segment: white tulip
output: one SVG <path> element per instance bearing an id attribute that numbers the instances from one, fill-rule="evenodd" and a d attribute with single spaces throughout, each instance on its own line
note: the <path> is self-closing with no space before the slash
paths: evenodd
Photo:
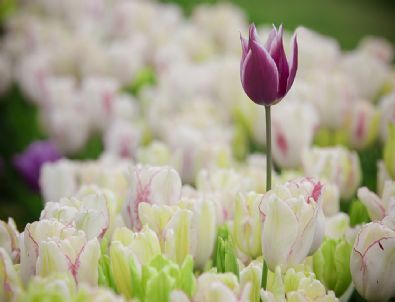
<path id="1" fill-rule="evenodd" d="M 372 222 L 362 227 L 355 241 L 352 252 L 350 262 L 350 266 L 353 282 L 360 295 L 369 301 L 385 301 L 395 296 L 395 242 L 395 232 L 385 225 L 379 222 Z"/>
<path id="2" fill-rule="evenodd" d="M 320 245 L 324 236 L 325 222 L 322 210 L 322 183 L 309 178 L 300 178 L 288 182 L 283 185 L 278 185 L 264 195 L 260 207 L 261 214 L 263 215 L 262 234 L 262 243 L 263 255 L 269 267 L 273 272 L 278 265 L 285 267 L 300 263 L 309 255 L 311 255 Z"/>
<path id="3" fill-rule="evenodd" d="M 143 166 L 139 165 L 134 167 L 130 172 L 129 185 L 130 187 L 129 192 L 124 203 L 122 212 L 125 223 L 128 227 L 138 230 L 142 227 L 138 213 L 139 205 L 141 203 L 146 203 L 158 205 L 173 205 L 179 203 L 181 196 L 181 180 L 177 171 L 170 167 L 164 166 L 165 167 Z"/>
<path id="4" fill-rule="evenodd" d="M 369 214 L 370 219 L 373 221 L 379 221 L 392 212 L 395 211 L 395 181 L 388 180 L 384 184 L 383 192 L 381 198 L 367 188 L 363 187 L 358 190 L 358 197 L 362 203 L 366 206 Z"/>

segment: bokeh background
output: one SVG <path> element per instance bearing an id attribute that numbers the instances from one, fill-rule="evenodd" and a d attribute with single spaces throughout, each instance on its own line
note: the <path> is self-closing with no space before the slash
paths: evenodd
<path id="1" fill-rule="evenodd" d="M 257 24 L 265 23 L 284 24 L 285 28 L 291 30 L 300 25 L 306 26 L 337 39 L 344 50 L 350 49 L 356 46 L 361 38 L 368 35 L 376 35 L 384 37 L 395 44 L 395 0 L 389 0 L 236 0 L 230 1 L 244 9 L 249 20 Z M 12 166 L 11 161 L 15 154 L 22 151 L 33 141 L 45 137 L 37 122 L 37 109 L 30 103 L 26 102 L 18 87 L 14 85 L 0 102 L 0 154 L 3 159 L 0 165 L 4 166 L 0 170 L 0 219 L 5 219 L 9 216 L 13 216 L 19 226 L 38 218 L 42 206 L 40 195 L 27 188 L 23 181 Z M 82 152 L 73 156 L 78 159 L 95 158 L 101 153 L 102 147 L 101 137 L 93 137 Z M 210 0 L 205 1 L 189 0 L 166 0 L 165 2 L 172 2 L 181 6 L 186 14 L 190 14 L 196 5 L 203 3 L 215 3 L 220 1 Z M 3 22 L 7 15 L 12 14 L 12 11 L 18 9 L 14 1 L 6 0 L 0 0 L 0 22 Z M 1 26 L 0 35 L 4 32 Z"/>

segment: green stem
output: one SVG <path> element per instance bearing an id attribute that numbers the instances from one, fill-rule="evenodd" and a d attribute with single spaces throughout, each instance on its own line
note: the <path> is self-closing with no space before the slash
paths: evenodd
<path id="1" fill-rule="evenodd" d="M 271 188 L 271 180 L 272 164 L 271 143 L 271 113 L 270 111 L 271 107 L 269 106 L 265 106 L 266 120 L 266 161 L 267 159 L 266 166 L 266 192 L 268 192 Z M 263 260 L 262 274 L 261 283 L 261 287 L 266 291 L 267 281 L 268 269 L 267 264 L 265 260 Z"/>
<path id="2" fill-rule="evenodd" d="M 265 106 L 266 120 L 266 192 L 270 190 L 271 188 L 271 178 L 272 164 L 271 143 L 271 113 L 270 111 L 271 107 L 269 106 Z"/>

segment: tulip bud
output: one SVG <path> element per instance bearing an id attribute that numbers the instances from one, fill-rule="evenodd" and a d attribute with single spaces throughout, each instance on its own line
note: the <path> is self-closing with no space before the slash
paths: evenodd
<path id="1" fill-rule="evenodd" d="M 127 248 L 131 250 L 141 264 L 143 265 L 150 262 L 157 255 L 161 254 L 161 250 L 159 241 L 155 232 L 151 230 L 148 226 L 144 226 L 141 232 L 135 233 L 129 229 L 125 227 L 120 228 L 116 229 L 112 237 L 112 241 L 118 241 Z"/>
<path id="2" fill-rule="evenodd" d="M 11 258 L 14 263 L 19 263 L 20 257 L 20 252 L 19 243 L 18 236 L 19 238 L 19 233 L 16 227 L 14 220 L 12 218 L 8 218 L 8 223 L 3 222 L 5 221 L 0 220 L 0 248 L 4 248 L 4 249 L 8 254 Z"/>
<path id="3" fill-rule="evenodd" d="M 376 221 L 381 220 L 392 211 L 395 210 L 395 181 L 386 181 L 384 185 L 383 193 L 382 194 L 382 198 L 380 198 L 374 193 L 365 187 L 360 188 L 358 191 L 358 197 L 362 203 L 366 206 L 369 216 L 372 221 Z"/>
<path id="4" fill-rule="evenodd" d="M 240 73 L 242 85 L 244 90 L 251 100 L 260 105 L 270 106 L 281 100 L 287 94 L 293 83 L 296 73 L 298 65 L 298 47 L 295 35 L 291 43 L 292 44 L 291 57 L 288 63 L 283 46 L 283 28 L 281 25 L 279 29 L 273 28 L 265 45 L 261 44 L 254 24 L 249 26 L 249 39 L 247 40 L 241 37 L 242 53 L 240 68 Z"/>
<path id="5" fill-rule="evenodd" d="M 261 223 L 258 209 L 261 201 L 263 199 L 263 195 L 250 192 L 249 194 L 239 194 L 236 200 L 235 211 L 233 223 L 232 237 L 236 247 L 244 254 L 252 259 L 256 258 L 262 253 L 261 246 Z"/>
<path id="6" fill-rule="evenodd" d="M 89 287 L 85 285 L 80 287 L 77 294 L 76 295 L 75 299 L 72 301 L 79 302 L 126 302 L 126 299 L 124 297 L 116 295 L 114 292 L 109 289 L 102 287 Z"/>
<path id="7" fill-rule="evenodd" d="M 249 301 L 250 289 L 250 285 L 248 284 L 242 289 L 240 289 L 237 278 L 234 274 L 230 273 L 216 274 L 207 272 L 200 275 L 197 281 L 197 289 L 196 293 L 193 298 L 194 301 L 209 302 L 213 302 L 228 301 L 232 302 L 241 301 Z"/>
<path id="8" fill-rule="evenodd" d="M 372 144 L 377 137 L 378 133 L 380 117 L 379 111 L 370 103 L 366 101 L 362 101 L 360 102 L 356 102 L 353 109 L 350 114 L 347 120 L 348 124 L 346 126 L 348 132 L 349 142 L 352 147 L 358 149 L 362 149 L 366 148 Z"/>
<path id="9" fill-rule="evenodd" d="M 240 272 L 240 285 L 243 289 L 248 283 L 251 284 L 250 296 L 249 298 L 251 302 L 259 302 L 260 296 L 261 283 L 262 269 L 262 263 L 258 261 L 252 261 L 251 263 Z"/>
<path id="10" fill-rule="evenodd" d="M 361 181 L 361 171 L 359 159 L 357 153 L 348 151 L 341 147 L 335 147 L 331 148 L 313 148 L 305 152 L 303 158 L 303 162 L 304 172 L 306 176 L 322 179 L 332 183 L 338 186 L 340 192 L 341 198 L 348 199 L 352 197 Z"/>
<path id="11" fill-rule="evenodd" d="M 138 230 L 141 229 L 142 225 L 138 215 L 139 203 L 145 203 L 161 205 L 169 205 L 176 204 L 180 201 L 181 193 L 181 180 L 177 171 L 169 167 L 136 166 L 133 169 L 130 174 L 130 188 L 129 193 L 124 203 L 122 214 L 126 225 L 130 228 Z"/>
<path id="12" fill-rule="evenodd" d="M 216 238 L 217 222 L 215 205 L 212 200 L 196 199 L 191 198 L 191 199 L 182 202 L 183 207 L 185 205 L 188 209 L 192 211 L 191 230 L 191 242 L 190 253 L 193 257 L 195 266 L 202 269 L 210 258 L 213 252 Z"/>
<path id="13" fill-rule="evenodd" d="M 360 295 L 369 301 L 385 301 L 395 296 L 395 260 L 394 256 L 395 250 L 395 232 L 391 229 L 383 224 L 378 222 L 371 222 L 362 227 L 355 241 L 351 255 L 350 262 L 350 266 L 353 282 Z"/>
<path id="14" fill-rule="evenodd" d="M 325 235 L 330 238 L 335 239 L 342 238 L 350 228 L 350 219 L 348 215 L 344 213 L 340 212 L 330 217 L 326 218 L 325 227 Z"/>
<path id="15" fill-rule="evenodd" d="M 393 122 L 388 124 L 388 134 L 384 147 L 384 154 L 383 156 L 386 169 L 392 178 L 395 179 L 395 122 Z"/>
<path id="16" fill-rule="evenodd" d="M 322 206 L 325 216 L 330 216 L 334 215 L 338 213 L 340 209 L 340 195 L 339 188 L 335 185 L 331 183 L 327 182 L 324 182 L 324 186 L 322 194 L 323 194 L 323 201 Z"/>
<path id="17" fill-rule="evenodd" d="M 137 152 L 137 158 L 138 162 L 145 164 L 151 165 L 155 165 L 159 166 L 166 165 L 170 164 L 171 154 L 171 152 L 166 144 L 163 143 L 158 141 L 155 141 L 146 147 L 140 147 Z"/>
<path id="18" fill-rule="evenodd" d="M 40 179 L 40 184 L 41 192 L 46 202 L 51 201 L 57 202 L 60 198 L 72 196 L 77 190 L 77 171 L 76 167 L 72 161 L 63 159 L 54 163 L 50 163 L 44 164 L 41 170 Z"/>
<path id="19" fill-rule="evenodd" d="M 67 274 L 62 274 L 56 273 L 44 278 L 43 277 L 35 276 L 30 282 L 27 288 L 27 291 L 22 295 L 23 299 L 21 301 L 31 302 L 38 301 L 56 301 L 63 302 L 74 301 L 76 293 L 76 288 L 75 283 L 71 276 Z"/>
<path id="20" fill-rule="evenodd" d="M 325 239 L 321 246 L 313 256 L 313 264 L 314 272 L 319 280 L 324 284 L 327 289 L 333 290 L 338 297 L 342 296 L 351 283 L 350 262 L 350 258 L 352 246 L 344 239 Z"/>
<path id="21" fill-rule="evenodd" d="M 319 247 L 324 235 L 325 221 L 322 211 L 321 205 L 322 201 L 322 184 L 312 179 L 306 178 L 300 178 L 288 182 L 283 185 L 278 185 L 273 189 L 265 194 L 261 202 L 260 211 L 263 216 L 262 233 L 262 243 L 263 255 L 269 267 L 273 272 L 278 264 L 285 267 L 296 264 L 301 263 L 307 256 L 312 254 Z"/>
<path id="22" fill-rule="evenodd" d="M 22 285 L 18 275 L 14 267 L 11 259 L 7 252 L 0 246 L 0 301 L 12 301 L 16 296 L 22 292 Z"/>

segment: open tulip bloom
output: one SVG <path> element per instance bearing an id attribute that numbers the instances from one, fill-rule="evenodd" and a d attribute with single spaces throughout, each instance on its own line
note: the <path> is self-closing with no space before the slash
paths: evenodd
<path id="1" fill-rule="evenodd" d="M 278 31 L 274 26 L 264 46 L 260 41 L 255 25 L 251 24 L 249 28 L 249 40 L 246 39 L 241 36 L 242 55 L 240 67 L 240 75 L 243 88 L 248 97 L 254 102 L 259 105 L 264 105 L 266 114 L 266 156 L 267 160 L 266 171 L 266 191 L 271 190 L 271 174 L 272 166 L 271 143 L 271 123 L 270 106 L 279 102 L 287 93 L 291 87 L 295 78 L 298 65 L 298 48 L 296 36 L 295 34 L 292 40 L 292 50 L 290 60 L 287 60 L 283 44 L 283 28 L 281 24 Z M 264 262 L 264 267 L 262 271 L 262 287 L 266 289 L 267 269 L 266 262 Z"/>

